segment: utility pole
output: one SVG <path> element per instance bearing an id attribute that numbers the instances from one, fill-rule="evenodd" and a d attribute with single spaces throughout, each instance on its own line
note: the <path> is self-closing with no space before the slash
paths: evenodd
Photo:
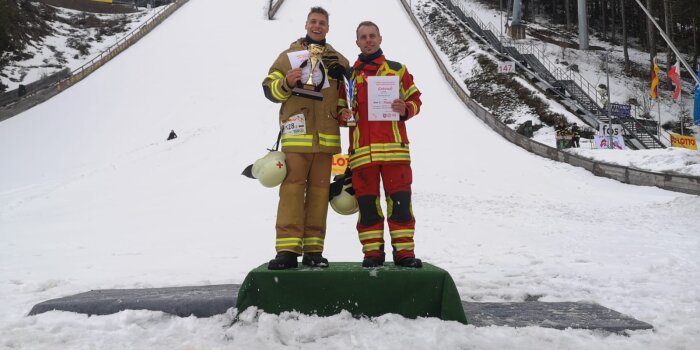
<path id="1" fill-rule="evenodd" d="M 588 50 L 589 48 L 588 32 L 587 13 L 587 7 L 586 0 L 578 0 L 579 39 L 579 50 Z"/>
<path id="2" fill-rule="evenodd" d="M 610 135 L 610 139 L 608 143 L 609 148 L 613 148 L 613 139 L 614 135 L 612 127 L 612 122 L 610 94 L 609 70 L 609 64 L 608 64 L 610 52 L 606 50 L 604 58 L 605 60 L 606 86 L 607 100 L 606 111 L 608 118 L 608 122 Z"/>
<path id="3" fill-rule="evenodd" d="M 510 34 L 513 39 L 525 39 L 525 27 L 522 23 L 521 18 L 522 20 L 522 0 L 513 0 L 513 12 L 510 29 Z"/>

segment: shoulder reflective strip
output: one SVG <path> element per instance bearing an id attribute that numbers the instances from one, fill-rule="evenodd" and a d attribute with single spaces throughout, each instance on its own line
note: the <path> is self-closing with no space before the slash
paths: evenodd
<path id="1" fill-rule="evenodd" d="M 397 251 L 408 250 L 414 250 L 415 246 L 415 244 L 413 243 L 394 243 L 391 245 L 395 247 Z"/>
<path id="2" fill-rule="evenodd" d="M 398 121 L 392 121 L 392 128 L 394 136 L 394 141 L 398 143 L 402 143 L 402 140 L 400 132 L 398 126 Z"/>
<path id="3" fill-rule="evenodd" d="M 359 233 L 359 235 L 358 235 L 360 240 L 364 240 L 374 238 L 382 238 L 383 236 L 383 230 L 372 230 L 374 231 L 370 231 Z"/>
<path id="4" fill-rule="evenodd" d="M 363 252 L 379 250 L 383 243 L 379 242 L 381 243 L 371 243 L 363 245 Z"/>

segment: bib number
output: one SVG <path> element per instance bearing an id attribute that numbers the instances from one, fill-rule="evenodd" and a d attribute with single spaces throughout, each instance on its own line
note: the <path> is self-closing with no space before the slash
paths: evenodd
<path id="1" fill-rule="evenodd" d="M 306 127 L 304 114 L 300 113 L 290 117 L 287 121 L 282 124 L 283 130 L 283 135 L 295 135 L 306 134 Z"/>

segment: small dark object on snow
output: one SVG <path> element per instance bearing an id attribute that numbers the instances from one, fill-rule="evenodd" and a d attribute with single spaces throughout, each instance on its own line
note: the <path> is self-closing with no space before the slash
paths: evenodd
<path id="1" fill-rule="evenodd" d="M 171 130 L 171 131 L 167 139 L 167 140 L 171 140 L 177 138 L 177 134 L 173 131 L 175 130 Z"/>

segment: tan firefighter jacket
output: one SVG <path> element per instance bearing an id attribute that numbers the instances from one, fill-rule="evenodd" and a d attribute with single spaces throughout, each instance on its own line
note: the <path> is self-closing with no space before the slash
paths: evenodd
<path id="1" fill-rule="evenodd" d="M 279 119 L 280 127 L 292 117 L 303 113 L 306 126 L 306 133 L 294 135 L 283 133 L 281 140 L 282 152 L 313 153 L 320 152 L 333 154 L 340 153 L 341 149 L 339 128 L 337 118 L 337 106 L 339 86 L 342 82 L 334 79 L 326 74 L 330 87 L 321 90 L 324 100 L 315 100 L 292 95 L 292 89 L 286 83 L 286 74 L 292 67 L 287 53 L 304 50 L 303 39 L 299 39 L 291 44 L 289 48 L 280 54 L 269 70 L 269 74 L 262 83 L 266 97 L 275 103 L 282 103 L 279 113 Z M 336 62 L 347 68 L 349 64 L 348 59 L 338 53 L 331 45 L 325 44 L 326 49 L 322 58 L 324 69 L 328 69 L 331 63 Z"/>

